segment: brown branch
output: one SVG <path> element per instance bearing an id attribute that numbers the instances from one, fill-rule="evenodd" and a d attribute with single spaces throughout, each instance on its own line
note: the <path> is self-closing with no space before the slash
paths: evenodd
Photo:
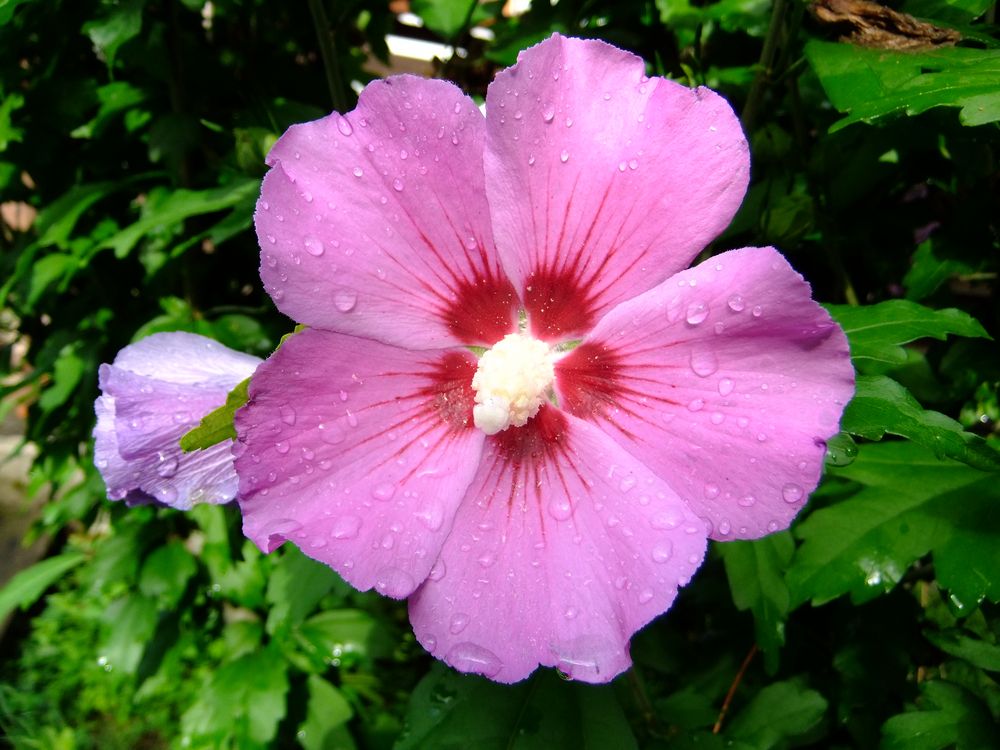
<path id="1" fill-rule="evenodd" d="M 712 730 L 713 734 L 720 734 L 723 721 L 729 709 L 731 702 L 738 687 L 758 650 L 758 645 L 754 643 L 747 654 L 727 692 L 718 716 Z"/>

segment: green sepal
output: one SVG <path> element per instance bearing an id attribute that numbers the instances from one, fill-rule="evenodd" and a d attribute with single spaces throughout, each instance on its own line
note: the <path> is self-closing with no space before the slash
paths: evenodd
<path id="1" fill-rule="evenodd" d="M 234 423 L 234 413 L 248 401 L 248 388 L 250 377 L 242 381 L 229 392 L 223 405 L 204 416 L 198 426 L 184 434 L 180 440 L 180 447 L 186 452 L 205 449 L 224 441 L 237 438 Z"/>

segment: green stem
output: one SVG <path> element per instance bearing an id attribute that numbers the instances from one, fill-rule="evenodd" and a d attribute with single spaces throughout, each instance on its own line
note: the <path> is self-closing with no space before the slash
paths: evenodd
<path id="1" fill-rule="evenodd" d="M 342 113 L 347 110 L 347 102 L 344 93 L 344 87 L 331 29 L 322 0 L 307 0 L 316 32 L 327 83 L 334 109 Z"/>
<path id="2" fill-rule="evenodd" d="M 742 116 L 742 123 L 745 131 L 750 132 L 762 103 L 764 94 L 771 80 L 774 63 L 782 30 L 787 0 L 774 0 L 771 18 L 758 66 L 758 70 L 747 99 Z"/>

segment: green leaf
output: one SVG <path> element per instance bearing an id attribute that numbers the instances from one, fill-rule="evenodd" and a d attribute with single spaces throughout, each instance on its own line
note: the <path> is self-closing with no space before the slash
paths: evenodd
<path id="1" fill-rule="evenodd" d="M 931 295 L 946 281 L 958 275 L 971 273 L 976 269 L 965 261 L 949 257 L 930 239 L 920 244 L 912 258 L 911 264 L 902 281 L 908 299 L 915 300 L 923 299 Z"/>
<path id="2" fill-rule="evenodd" d="M 21 93 L 12 93 L 0 100 L 0 152 L 4 151 L 13 142 L 19 142 L 23 140 L 24 130 L 13 125 L 11 116 L 14 111 L 23 107 L 25 99 Z M 2 13 L 2 6 L 0 6 L 0 13 Z"/>
<path id="3" fill-rule="evenodd" d="M 99 646 L 99 661 L 106 667 L 127 674 L 134 674 L 146 649 L 152 638 L 158 619 L 157 607 L 153 599 L 139 594 L 133 594 L 114 601 L 103 612 L 102 619 L 106 628 L 106 634 Z"/>
<path id="4" fill-rule="evenodd" d="M 995 483 L 989 476 L 958 462 L 942 460 L 912 442 L 893 442 L 864 446 L 852 465 L 830 470 L 830 474 L 864 485 L 857 493 L 839 503 L 813 511 L 794 531 L 803 542 L 793 559 L 787 576 L 793 607 L 808 599 L 817 605 L 847 593 L 858 604 L 892 589 L 912 563 L 976 523 L 973 519 L 997 506 Z M 983 506 L 971 507 L 968 499 L 981 492 Z M 971 517 L 960 526 L 955 519 L 965 511 Z"/>
<path id="5" fill-rule="evenodd" d="M 190 579 L 197 571 L 197 563 L 191 553 L 179 542 L 173 541 L 153 551 L 146 559 L 142 567 L 139 580 L 139 587 L 142 593 L 160 602 L 160 608 L 165 610 L 172 609 L 180 600 Z"/>
<path id="6" fill-rule="evenodd" d="M 224 404 L 203 417 L 198 426 L 181 436 L 180 447 L 186 452 L 207 448 L 226 440 L 236 439 L 236 432 L 233 423 L 235 412 L 248 401 L 249 377 L 239 383 L 228 395 Z"/>
<path id="7" fill-rule="evenodd" d="M 118 116 L 137 112 L 137 105 L 145 101 L 148 96 L 147 92 L 124 81 L 113 81 L 98 88 L 96 93 L 99 104 L 98 110 L 92 119 L 72 130 L 70 134 L 72 138 L 87 139 L 94 138 L 101 134 L 106 126 Z"/>
<path id="8" fill-rule="evenodd" d="M 859 376 L 856 383 L 856 391 L 843 416 L 841 427 L 846 432 L 872 440 L 881 440 L 887 433 L 907 438 L 934 451 L 938 456 L 952 458 L 982 470 L 1000 470 L 1000 453 L 979 436 L 964 431 L 960 423 L 938 412 L 926 411 L 901 384 L 885 376 Z"/>
<path id="9" fill-rule="evenodd" d="M 438 34 L 446 40 L 451 40 L 466 27 L 478 0 L 411 0 L 410 10 L 422 19 L 426 27 Z"/>
<path id="10" fill-rule="evenodd" d="M 355 747 L 350 735 L 343 727 L 353 717 L 353 709 L 338 689 L 319 676 L 310 675 L 306 681 L 309 695 L 306 720 L 302 723 L 296 737 L 305 750 L 341 750 Z"/>
<path id="11" fill-rule="evenodd" d="M 219 668 L 181 719 L 182 744 L 194 748 L 216 748 L 229 746 L 252 749 L 267 747 L 276 734 L 279 721 L 284 717 L 286 710 L 285 696 L 289 687 L 286 662 L 274 647 L 269 647 L 255 653 L 245 655 Z"/>
<path id="12" fill-rule="evenodd" d="M 986 707 L 973 695 L 957 685 L 940 681 L 924 682 L 921 687 L 922 694 L 918 702 L 918 710 L 910 711 L 892 717 L 883 724 L 881 750 L 937 750 L 953 747 L 957 750 L 981 750 L 1000 746 L 1000 735 Z"/>
<path id="13" fill-rule="evenodd" d="M 18 6 L 26 2 L 30 2 L 34 0 L 0 0 L 0 26 L 6 25 L 11 19 Z"/>
<path id="14" fill-rule="evenodd" d="M 1000 672 L 1000 646 L 964 634 L 956 629 L 944 632 L 925 631 L 925 637 L 940 649 L 946 653 L 966 661 L 984 670 Z"/>
<path id="15" fill-rule="evenodd" d="M 220 187 L 206 190 L 195 190 L 179 189 L 156 201 L 150 201 L 150 206 L 137 221 L 101 243 L 101 248 L 113 248 L 117 258 L 124 258 L 147 233 L 174 226 L 191 217 L 216 212 L 242 204 L 252 204 L 259 192 L 260 184 L 258 180 L 248 179 Z"/>
<path id="16" fill-rule="evenodd" d="M 886 115 L 903 113 L 915 115 L 934 107 L 961 107 L 959 118 L 964 125 L 978 125 L 1000 120 L 1000 51 L 953 47 L 941 47 L 925 52 L 897 52 L 812 40 L 806 46 L 805 52 L 833 105 L 848 116 L 832 125 L 831 132 L 861 121 L 870 122 Z"/>
<path id="17" fill-rule="evenodd" d="M 125 0 L 115 4 L 114 9 L 108 16 L 84 24 L 83 31 L 90 39 L 99 55 L 104 59 L 109 70 L 113 68 L 115 55 L 120 46 L 138 35 L 142 27 L 142 14 L 146 0 Z"/>
<path id="18" fill-rule="evenodd" d="M 51 384 L 43 391 L 38 403 L 43 412 L 50 412 L 62 405 L 75 393 L 76 389 L 87 369 L 88 363 L 79 353 L 77 345 L 67 345 L 61 349 L 58 357 L 53 365 L 52 380 Z"/>
<path id="19" fill-rule="evenodd" d="M 759 750 L 768 750 L 775 747 L 784 747 L 788 742 L 804 736 L 817 727 L 823 719 L 828 705 L 826 700 L 819 692 L 807 688 L 798 680 L 773 683 L 762 689 L 741 712 L 734 717 L 725 732 L 727 738 L 743 741 Z"/>
<path id="20" fill-rule="evenodd" d="M 433 748 L 437 750 L 462 750 L 473 747 L 479 750 L 596 750 L 637 748 L 637 744 L 611 686 L 594 686 L 562 681 L 551 671 L 538 672 L 528 680 L 514 685 L 500 685 L 479 677 L 460 674 L 436 663 L 413 692 L 407 712 L 405 728 L 394 746 L 394 750 Z"/>
<path id="21" fill-rule="evenodd" d="M 24 609 L 31 605 L 51 586 L 63 577 L 67 572 L 86 559 L 84 555 L 79 553 L 65 553 L 39 562 L 14 575 L 0 590 L 0 619 L 4 618 L 17 607 Z"/>
<path id="22" fill-rule="evenodd" d="M 777 658 L 784 641 L 784 629 L 790 603 L 790 596 L 784 577 L 785 570 L 791 560 L 795 547 L 791 534 L 785 530 L 754 541 L 737 541 L 716 545 L 724 563 L 734 604 L 741 611 L 751 610 L 754 618 L 756 638 L 767 659 L 769 670 L 777 669 Z"/>
<path id="23" fill-rule="evenodd" d="M 843 328 L 849 339 L 852 359 L 861 365 L 868 361 L 898 364 L 906 362 L 906 352 L 901 345 L 923 338 L 935 338 L 943 341 L 949 334 L 977 338 L 991 338 L 975 318 L 957 309 L 934 310 L 907 300 L 892 300 L 868 306 L 826 305 L 827 310 Z"/>
<path id="24" fill-rule="evenodd" d="M 299 626 L 296 636 L 299 646 L 308 658 L 313 661 L 318 669 L 326 669 L 331 659 L 347 662 L 361 660 L 368 662 L 391 654 L 395 645 L 392 637 L 382 624 L 364 611 L 351 609 L 335 609 L 322 612 L 313 616 Z"/>
<path id="25" fill-rule="evenodd" d="M 268 579 L 266 599 L 270 606 L 267 619 L 267 632 L 272 635 L 281 627 L 290 627 L 301 623 L 318 603 L 341 579 L 332 569 L 308 557 L 293 546 L 287 545 Z"/>

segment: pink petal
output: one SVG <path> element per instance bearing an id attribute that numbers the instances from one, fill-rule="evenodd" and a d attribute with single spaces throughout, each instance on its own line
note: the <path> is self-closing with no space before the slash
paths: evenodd
<path id="1" fill-rule="evenodd" d="M 524 299 L 534 336 L 555 341 L 584 333 L 612 306 L 652 287 L 684 267 L 732 220 L 746 189 L 749 165 L 748 148 L 737 118 L 725 99 L 705 88 L 693 90 L 661 78 L 646 79 L 642 59 L 599 41 L 563 38 L 557 35 L 521 53 L 516 65 L 499 74 L 488 90 L 486 181 L 496 240 L 505 269 Z"/>
<path id="2" fill-rule="evenodd" d="M 227 348 L 205 337 L 180 332 L 155 334 L 123 349 L 112 364 L 100 366 L 101 396 L 96 400 L 95 463 L 107 485 L 109 499 L 139 502 L 151 498 L 177 509 L 188 509 L 199 502 L 224 503 L 234 499 L 237 483 L 230 441 L 199 451 L 184 454 L 178 445 L 182 435 L 196 425 L 203 415 L 223 404 L 230 389 L 253 372 L 260 360 Z"/>
<path id="3" fill-rule="evenodd" d="M 309 329 L 286 340 L 252 377 L 249 404 L 237 413 L 237 463 L 245 534 L 267 553 L 289 539 L 308 555 L 332 567 L 361 591 L 373 587 L 391 597 L 404 598 L 426 577 L 451 526 L 453 514 L 477 467 L 485 436 L 471 425 L 473 356 L 465 351 L 411 351 L 356 337 Z"/>
<path id="4" fill-rule="evenodd" d="M 417 638 L 426 649 L 461 671 L 482 673 L 500 682 L 517 682 L 540 665 L 555 666 L 572 678 L 590 682 L 606 682 L 630 666 L 627 643 L 632 634 L 670 606 L 680 586 L 685 585 L 702 561 L 706 544 L 704 524 L 681 502 L 667 485 L 593 426 L 548 406 L 523 428 L 512 428 L 489 440 L 483 462 L 455 518 L 454 527 L 429 578 L 410 600 L 410 618 Z"/>
<path id="5" fill-rule="evenodd" d="M 609 312 L 581 344 L 556 365 L 559 403 L 572 413 L 598 425 L 627 450 L 656 471 L 710 526 L 714 539 L 755 538 L 787 526 L 819 482 L 827 439 L 837 432 L 842 410 L 853 394 L 854 375 L 845 334 L 811 298 L 809 286 L 773 248 L 748 248 L 720 254 Z"/>
<path id="6" fill-rule="evenodd" d="M 271 150 L 255 221 L 261 250 L 261 278 L 278 308 L 298 322 L 328 330 L 359 335 L 411 348 L 436 348 L 458 343 L 490 345 L 516 327 L 517 299 L 496 258 L 485 195 L 482 163 L 484 124 L 476 105 L 455 86 L 443 81 L 400 76 L 367 85 L 354 111 L 291 127 Z"/>

